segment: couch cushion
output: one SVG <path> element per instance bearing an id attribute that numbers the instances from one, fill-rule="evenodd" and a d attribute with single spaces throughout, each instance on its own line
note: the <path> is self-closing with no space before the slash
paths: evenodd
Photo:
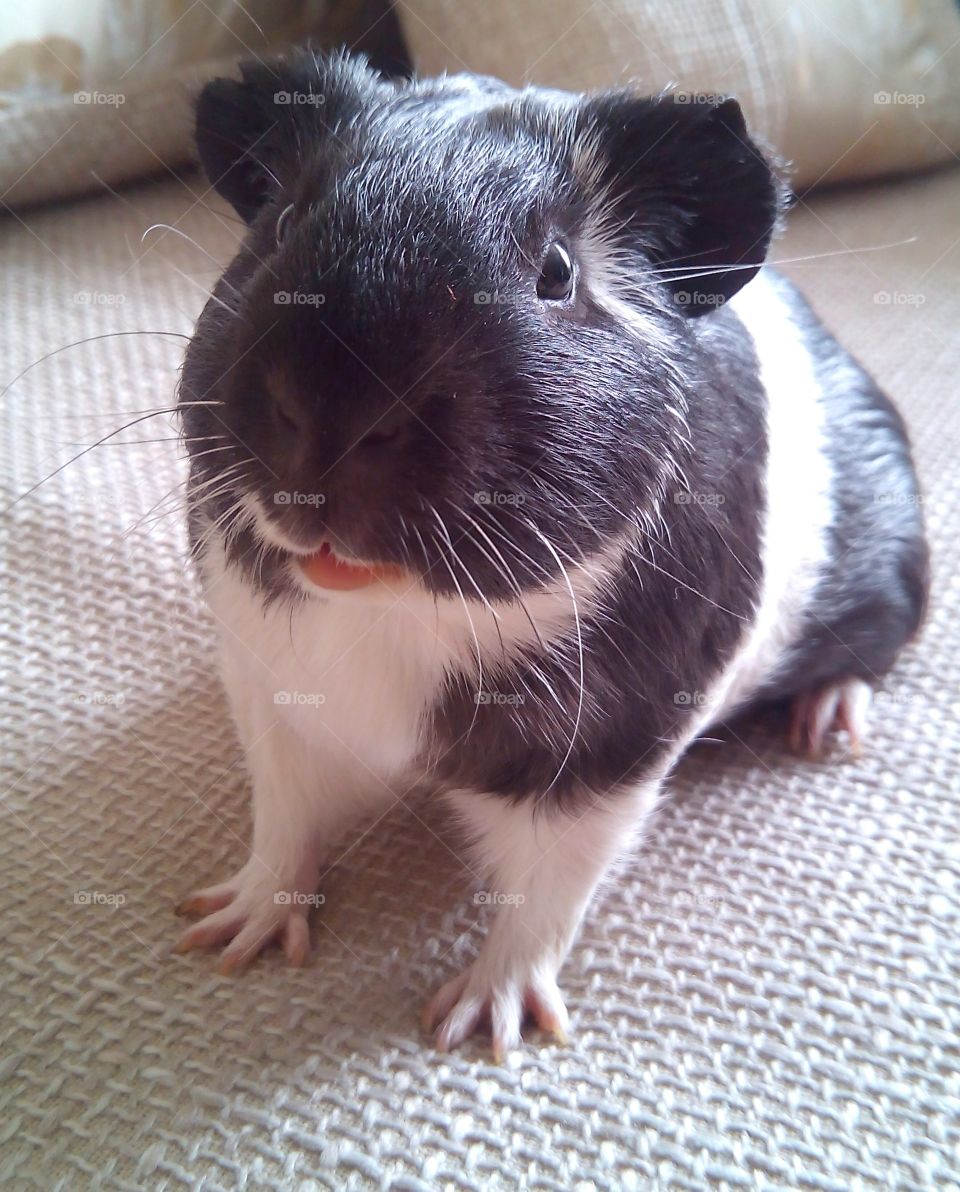
<path id="1" fill-rule="evenodd" d="M 478 6 L 457 0 L 397 0 L 414 63 L 422 73 L 469 70 L 500 76 L 516 86 L 529 82 L 580 91 L 633 82 L 643 91 L 656 92 L 673 83 L 682 90 L 737 96 L 743 103 L 750 125 L 789 161 L 796 186 L 904 171 L 949 160 L 960 147 L 960 12 L 954 0 L 886 0 L 806 0 L 802 4 L 755 0 L 722 5 L 714 0 L 678 0 L 666 5 L 639 0 L 605 0 L 585 5 L 578 0 L 488 0 Z"/>

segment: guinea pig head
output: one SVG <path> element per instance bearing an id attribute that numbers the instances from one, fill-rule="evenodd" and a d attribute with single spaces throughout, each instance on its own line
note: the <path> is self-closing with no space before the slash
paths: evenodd
<path id="1" fill-rule="evenodd" d="M 196 501 L 212 522 L 244 519 L 257 543 L 293 557 L 329 548 L 345 559 L 402 566 L 431 592 L 496 600 L 550 582 L 565 564 L 609 548 L 656 504 L 682 456 L 693 320 L 715 309 L 754 275 L 764 258 L 781 202 L 781 186 L 747 133 L 737 103 L 708 97 L 642 97 L 626 89 L 582 97 L 532 88 L 522 92 L 474 76 L 396 83 L 384 80 L 357 59 L 302 51 L 275 65 L 247 64 L 239 80 L 215 80 L 202 91 L 197 108 L 197 143 L 208 178 L 248 225 L 241 246 L 204 311 L 186 359 L 180 396 Z"/>

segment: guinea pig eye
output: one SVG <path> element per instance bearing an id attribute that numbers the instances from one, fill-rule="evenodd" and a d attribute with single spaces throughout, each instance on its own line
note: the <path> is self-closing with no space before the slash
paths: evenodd
<path id="1" fill-rule="evenodd" d="M 283 210 L 278 218 L 276 226 L 276 241 L 278 246 L 281 244 L 285 234 L 289 227 L 290 221 L 294 208 L 294 204 L 290 204 Z"/>
<path id="2" fill-rule="evenodd" d="M 573 290 L 574 278 L 573 263 L 569 254 L 561 244 L 555 242 L 548 247 L 542 264 L 541 273 L 537 283 L 537 294 L 543 301 L 561 301 L 569 298 Z"/>

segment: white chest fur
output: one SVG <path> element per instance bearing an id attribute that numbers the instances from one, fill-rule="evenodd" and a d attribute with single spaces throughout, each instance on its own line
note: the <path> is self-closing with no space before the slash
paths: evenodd
<path id="1" fill-rule="evenodd" d="M 225 567 L 223 552 L 212 547 L 205 558 L 205 588 L 209 607 L 217 621 L 225 653 L 227 685 L 235 702 L 238 684 L 268 696 L 280 718 L 324 754 L 331 748 L 352 754 L 381 779 L 406 774 L 421 748 L 424 715 L 452 673 L 466 673 L 480 689 L 508 661 L 513 650 L 537 637 L 547 642 L 581 616 L 611 568 L 610 554 L 619 553 L 620 544 L 580 567 L 568 567 L 563 577 L 543 591 L 527 597 L 525 610 L 512 606 L 489 607 L 475 600 L 434 597 L 406 583 L 384 590 L 359 593 L 331 593 L 328 599 L 311 596 L 292 611 L 285 603 L 267 607 L 235 569 Z"/>
<path id="2" fill-rule="evenodd" d="M 225 651 L 230 660 L 231 682 L 244 682 L 273 699 L 275 715 L 320 749 L 331 743 L 355 754 L 380 777 L 406 771 L 418 749 L 422 716 L 462 644 L 451 634 L 444 636 L 428 602 L 399 601 L 395 604 L 352 598 L 310 599 L 293 611 L 283 604 L 265 608 L 250 584 L 220 562 L 217 574 L 207 576 L 207 602 L 220 624 Z"/>

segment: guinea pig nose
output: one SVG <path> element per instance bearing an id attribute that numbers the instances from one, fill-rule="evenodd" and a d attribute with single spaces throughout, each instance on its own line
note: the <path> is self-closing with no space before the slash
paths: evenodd
<path id="1" fill-rule="evenodd" d="M 358 438 L 356 446 L 362 448 L 377 448 L 393 444 L 398 439 L 400 432 L 399 426 L 382 423 L 373 426 Z"/>
<path id="2" fill-rule="evenodd" d="M 293 402 L 275 394 L 273 402 L 273 413 L 276 420 L 281 429 L 288 432 L 301 432 L 304 420 L 303 412 L 299 410 Z"/>

